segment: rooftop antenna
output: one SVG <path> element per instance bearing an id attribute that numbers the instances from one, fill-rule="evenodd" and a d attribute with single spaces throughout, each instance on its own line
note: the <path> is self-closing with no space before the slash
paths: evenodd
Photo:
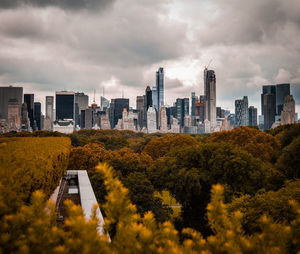
<path id="1" fill-rule="evenodd" d="M 95 88 L 94 91 L 94 95 L 93 102 L 95 105 Z"/>
<path id="2" fill-rule="evenodd" d="M 212 61 L 212 59 L 210 59 L 209 64 L 204 68 L 208 69 Z"/>

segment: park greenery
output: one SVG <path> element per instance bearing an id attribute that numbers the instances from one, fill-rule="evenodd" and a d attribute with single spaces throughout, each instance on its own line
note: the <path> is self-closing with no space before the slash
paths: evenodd
<path id="1" fill-rule="evenodd" d="M 162 134 L 149 134 L 112 130 L 82 130 L 69 135 L 43 131 L 31 133 L 23 132 L 5 134 L 0 140 L 0 253 L 299 253 L 300 246 L 300 124 L 282 126 L 263 132 L 255 128 L 241 127 L 208 135 Z M 105 236 L 99 236 L 97 232 L 97 220 L 95 216 L 86 222 L 80 207 L 74 205 L 71 201 L 67 202 L 68 216 L 64 226 L 57 225 L 55 205 L 48 200 L 66 169 L 75 170 L 87 170 L 97 199 L 105 220 L 105 229 L 111 238 L 111 243 Z"/>

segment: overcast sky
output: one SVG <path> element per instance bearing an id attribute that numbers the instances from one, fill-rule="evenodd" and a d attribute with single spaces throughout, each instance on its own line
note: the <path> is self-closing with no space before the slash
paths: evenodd
<path id="1" fill-rule="evenodd" d="M 281 83 L 291 83 L 293 93 L 297 106 L 296 110 L 300 113 L 300 0 L 253 0 L 249 1 L 233 0 L 173 0 L 10 0 L 0 0 L 0 85 L 22 85 L 25 93 L 35 93 L 37 100 L 44 102 L 45 95 L 52 95 L 58 90 L 81 91 L 87 93 L 92 101 L 93 92 L 96 88 L 96 102 L 99 102 L 104 87 L 105 97 L 110 98 L 122 97 L 122 89 L 125 97 L 130 98 L 130 103 L 134 108 L 136 95 L 143 95 L 147 85 L 155 86 L 155 71 L 160 67 L 165 68 L 165 102 L 171 106 L 177 97 L 190 97 L 190 92 L 195 91 L 196 95 L 203 94 L 203 69 L 212 60 L 210 68 L 215 70 L 217 81 L 217 106 L 234 110 L 234 100 L 248 95 L 249 104 L 258 107 L 260 112 L 260 97 L 262 85 Z"/>

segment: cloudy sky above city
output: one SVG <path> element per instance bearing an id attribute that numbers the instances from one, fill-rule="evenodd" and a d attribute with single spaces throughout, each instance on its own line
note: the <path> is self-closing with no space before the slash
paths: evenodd
<path id="1" fill-rule="evenodd" d="M 131 106 L 135 106 L 135 96 L 143 95 L 147 85 L 155 86 L 155 71 L 160 67 L 165 68 L 165 102 L 171 106 L 177 97 L 189 97 L 191 92 L 195 91 L 196 95 L 203 94 L 203 70 L 211 60 L 210 68 L 215 70 L 217 79 L 217 106 L 234 110 L 234 100 L 248 95 L 250 105 L 260 107 L 261 85 L 284 83 L 292 83 L 291 89 L 297 104 L 296 110 L 300 113 L 300 0 L 254 0 L 250 1 L 230 0 L 190 0 L 186 1 L 176 0 L 43 0 L 0 0 L 0 85 L 22 85 L 26 93 L 35 93 L 37 99 L 43 102 L 45 95 L 52 95 L 58 90 L 82 91 L 88 94 L 91 101 L 96 88 L 96 103 L 104 89 L 105 95 L 108 99 L 124 96 L 129 97 Z"/>

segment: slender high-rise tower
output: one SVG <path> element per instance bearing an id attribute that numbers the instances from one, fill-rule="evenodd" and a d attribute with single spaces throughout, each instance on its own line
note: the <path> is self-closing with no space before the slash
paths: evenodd
<path id="1" fill-rule="evenodd" d="M 160 107 L 164 105 L 164 70 L 161 66 L 156 73 L 156 79 L 157 97 L 157 109 L 159 113 L 160 111 Z"/>
<path id="2" fill-rule="evenodd" d="M 204 86 L 205 106 L 205 119 L 209 120 L 210 122 L 211 128 L 214 128 L 216 125 L 216 78 L 214 70 L 209 70 L 205 67 L 204 74 Z"/>

